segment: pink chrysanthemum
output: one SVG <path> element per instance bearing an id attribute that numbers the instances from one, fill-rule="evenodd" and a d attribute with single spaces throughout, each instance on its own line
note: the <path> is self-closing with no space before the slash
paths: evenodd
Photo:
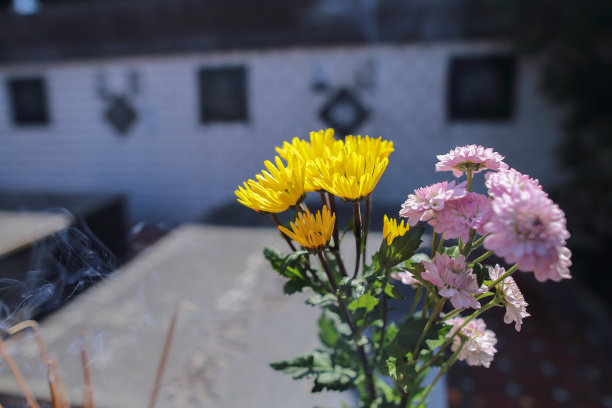
<path id="1" fill-rule="evenodd" d="M 494 170 L 500 170 L 507 169 L 508 165 L 503 162 L 504 157 L 490 148 L 486 148 L 478 145 L 467 145 L 469 146 L 458 147 L 444 155 L 436 155 L 439 161 L 435 166 L 436 171 L 452 171 L 455 177 L 459 177 L 467 170 L 472 170 L 475 174 L 485 169 Z"/>
<path id="2" fill-rule="evenodd" d="M 515 329 L 520 333 L 523 318 L 531 315 L 525 310 L 528 305 L 516 283 L 513 278 L 509 276 L 495 286 L 504 294 L 504 303 L 506 308 L 506 312 L 504 317 L 504 321 L 507 325 L 514 321 L 515 323 Z M 494 281 L 501 277 L 506 271 L 496 263 L 495 267 L 489 269 L 490 278 Z"/>
<path id="3" fill-rule="evenodd" d="M 534 271 L 536 279 L 543 281 L 549 279 L 557 281 L 571 277 L 569 271 L 571 253 L 565 246 L 566 241 L 569 237 L 564 213 L 538 186 L 529 183 L 520 188 L 513 188 L 509 193 L 503 194 L 493 199 L 492 203 L 493 215 L 488 223 L 484 227 L 484 232 L 491 234 L 484 239 L 484 246 L 509 263 L 517 263 L 520 270 L 525 271 Z"/>
<path id="4" fill-rule="evenodd" d="M 445 181 L 421 188 L 416 189 L 414 193 L 409 195 L 406 201 L 401 205 L 400 216 L 408 218 L 409 225 L 413 226 L 419 221 L 426 221 L 432 219 L 435 211 L 439 211 L 443 209 L 446 202 L 450 200 L 462 197 L 466 194 L 466 181 L 456 186 L 454 181 L 450 183 Z"/>
<path id="5" fill-rule="evenodd" d="M 471 307 L 475 309 L 479 309 L 481 305 L 475 298 L 473 294 L 478 294 L 482 292 L 478 286 L 476 276 L 466 268 L 465 256 L 461 255 L 456 258 L 449 257 L 447 254 L 441 254 L 437 253 L 434 257 L 431 262 L 424 261 L 425 272 L 421 273 L 422 278 L 432 283 L 436 286 L 440 288 L 439 295 L 450 299 L 452 305 L 457 309 Z"/>
<path id="6" fill-rule="evenodd" d="M 399 280 L 404 284 L 406 285 L 410 285 L 414 288 L 421 284 L 418 280 L 414 278 L 412 274 L 408 271 L 405 271 L 401 272 L 397 272 L 391 275 L 394 279 Z"/>
<path id="7" fill-rule="evenodd" d="M 468 192 L 466 195 L 458 199 L 446 202 L 443 210 L 436 212 L 435 220 L 430 221 L 437 233 L 443 234 L 443 239 L 460 238 L 465 242 L 469 239 L 470 229 L 475 229 L 480 235 L 484 234 L 484 224 L 489 221 L 492 214 L 491 204 L 491 200 L 482 194 Z"/>
<path id="8" fill-rule="evenodd" d="M 470 321 L 466 326 L 461 329 L 460 335 L 453 338 L 451 349 L 455 353 L 461 344 L 462 340 L 460 336 L 464 336 L 466 338 L 466 342 L 458 354 L 458 360 L 466 361 L 469 366 L 483 366 L 488 368 L 493 360 L 494 354 L 498 351 L 495 347 L 497 340 L 494 332 L 486 329 L 486 323 L 481 319 L 477 318 Z M 460 317 L 456 317 L 445 322 L 455 327 L 447 335 L 447 337 L 454 335 L 460 326 L 464 323 L 465 319 Z"/>
<path id="9" fill-rule="evenodd" d="M 514 189 L 522 190 L 526 188 L 530 188 L 541 189 L 541 187 L 538 180 L 530 178 L 529 176 L 521 173 L 514 169 L 509 169 L 497 172 L 490 172 L 485 175 L 485 185 L 487 188 L 490 196 L 495 197 L 499 197 L 505 194 L 511 194 Z"/>

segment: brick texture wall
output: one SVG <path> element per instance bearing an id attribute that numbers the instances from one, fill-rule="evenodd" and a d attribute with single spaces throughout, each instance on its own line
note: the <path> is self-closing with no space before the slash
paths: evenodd
<path id="1" fill-rule="evenodd" d="M 237 185 L 262 169 L 264 160 L 274 157 L 274 147 L 295 136 L 306 136 L 309 131 L 325 127 L 317 113 L 330 94 L 313 92 L 313 72 L 322 71 L 332 87 L 353 86 L 356 73 L 373 60 L 373 87 L 356 92 L 371 114 L 358 133 L 387 138 L 395 142 L 396 150 L 375 194 L 376 200 L 389 205 L 389 213 L 395 214 L 407 194 L 417 187 L 453 176 L 434 173 L 435 154 L 445 153 L 456 145 L 475 143 L 491 146 L 504 155 L 510 165 L 541 180 L 545 187 L 553 186 L 561 177 L 555 161 L 554 151 L 559 141 L 558 113 L 537 92 L 536 70 L 533 62 L 519 61 L 515 87 L 516 99 L 514 120 L 504 122 L 448 122 L 446 116 L 447 69 L 451 57 L 504 51 L 503 45 L 488 42 L 310 48 L 123 58 L 42 64 L 0 66 L 0 190 L 23 191 L 79 191 L 122 192 L 128 197 L 132 219 L 196 220 L 211 209 L 234 201 L 233 192 Z M 199 120 L 197 73 L 201 67 L 244 65 L 247 69 L 247 94 L 250 119 L 247 123 L 203 125 Z M 17 127 L 12 123 L 5 83 L 8 78 L 40 74 L 46 79 L 51 119 L 49 125 L 41 127 Z M 118 136 L 103 118 L 105 105 L 97 91 L 97 78 L 104 73 L 109 90 L 121 93 L 128 90 L 126 76 L 130 70 L 138 73 L 141 89 L 132 99 L 140 117 L 127 136 Z"/>

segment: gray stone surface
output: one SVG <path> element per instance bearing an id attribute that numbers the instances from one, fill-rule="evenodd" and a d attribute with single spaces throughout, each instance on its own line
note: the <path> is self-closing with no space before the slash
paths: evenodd
<path id="1" fill-rule="evenodd" d="M 282 294 L 282 280 L 267 265 L 261 253 L 263 246 L 283 248 L 284 242 L 272 229 L 230 229 L 186 225 L 175 230 L 105 281 L 68 305 L 43 323 L 42 330 L 52 355 L 58 358 L 73 403 L 81 402 L 83 379 L 79 353 L 81 338 L 88 331 L 92 375 L 98 407 L 135 407 L 146 406 L 170 317 L 179 301 L 189 301 L 199 308 L 196 312 L 185 310 L 181 312 L 157 407 L 310 407 L 314 405 L 340 407 L 340 400 L 350 401 L 350 396 L 331 393 L 310 395 L 308 381 L 297 381 L 268 367 L 268 363 L 308 351 L 317 346 L 316 328 L 317 311 L 302 304 L 305 296 L 289 297 Z M 44 398 L 48 395 L 43 365 L 31 336 L 11 338 L 9 347 L 35 394 Z M 19 393 L 14 381 L 2 364 L 0 379 L 0 393 Z"/>
<path id="2" fill-rule="evenodd" d="M 272 370 L 267 364 L 310 351 L 317 346 L 316 325 L 319 310 L 303 305 L 307 295 L 285 296 L 282 291 L 284 280 L 271 270 L 261 252 L 265 245 L 283 250 L 287 246 L 274 230 L 183 225 L 150 247 L 116 273 L 69 304 L 43 322 L 42 331 L 52 356 L 58 358 L 71 401 L 77 404 L 82 400 L 83 377 L 79 353 L 83 335 L 87 332 L 95 399 L 98 407 L 145 407 L 148 400 L 169 321 L 177 304 L 186 300 L 196 306 L 198 311 L 181 310 L 157 407 L 272 407 L 341 407 L 341 400 L 356 407 L 353 394 L 326 393 L 310 394 L 310 380 L 295 381 L 289 376 Z M 24 334 L 11 339 L 6 343 L 36 396 L 49 399 L 44 366 L 32 337 Z M 0 394 L 20 394 L 15 382 L 4 364 L 0 364 Z M 446 407 L 445 388 L 441 383 L 430 399 L 432 408 Z M 352 271 L 353 242 L 348 238 L 343 246 L 348 268 Z M 380 243 L 380 234 L 372 234 L 368 241 L 369 253 Z"/>

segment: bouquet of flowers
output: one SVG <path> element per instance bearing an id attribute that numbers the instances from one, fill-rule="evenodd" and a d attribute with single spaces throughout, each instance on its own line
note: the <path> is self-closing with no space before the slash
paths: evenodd
<path id="1" fill-rule="evenodd" d="M 289 246 L 289 254 L 266 248 L 264 254 L 274 270 L 287 279 L 284 290 L 288 294 L 305 291 L 312 293 L 306 303 L 322 310 L 319 325 L 320 347 L 309 354 L 271 364 L 272 368 L 292 375 L 295 379 L 310 378 L 313 382 L 312 392 L 357 390 L 362 407 L 426 407 L 427 396 L 438 379 L 457 361 L 489 367 L 496 352 L 496 336 L 479 316 L 493 307 L 505 307 L 504 321 L 520 331 L 523 319 L 529 316 L 525 299 L 511 275 L 517 271 L 533 272 L 538 281 L 568 279 L 571 254 L 565 244 L 569 236 L 563 211 L 549 198 L 537 181 L 509 167 L 502 156 L 491 149 L 475 145 L 460 147 L 437 157 L 436 171 L 451 171 L 456 178 L 466 177 L 466 181 L 446 181 L 421 188 L 408 195 L 398 214 L 406 220 L 384 217 L 383 239 L 378 250 L 367 264 L 365 253 L 371 207 L 371 194 L 387 166 L 394 143 L 378 138 L 347 136 L 343 141 L 334 139 L 333 129 L 311 132 L 309 140 L 295 138 L 278 148 L 274 163 L 265 161 L 266 170 L 245 182 L 235 192 L 240 203 L 262 214 L 269 214 Z M 346 268 L 339 243 L 351 230 L 355 241 L 354 268 Z M 352 204 L 353 216 L 341 234 L 336 215 L 336 198 Z M 391 322 L 388 317 L 389 298 L 406 303 L 403 320 Z M 433 227 L 431 251 L 417 253 L 425 228 L 423 222 Z M 320 194 L 321 208 L 314 213 L 304 204 L 306 193 Z M 488 195 L 472 192 L 473 177 L 482 172 Z M 277 214 L 291 209 L 298 210 L 295 218 L 286 226 L 281 224 Z M 415 291 L 411 303 L 406 301 L 396 285 L 408 285 Z M 509 268 L 484 263 L 492 254 L 504 259 Z M 426 376 L 432 368 L 438 373 L 430 383 L 424 384 Z"/>

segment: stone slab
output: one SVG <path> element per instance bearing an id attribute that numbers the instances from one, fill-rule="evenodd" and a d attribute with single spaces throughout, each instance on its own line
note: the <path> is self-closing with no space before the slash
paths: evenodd
<path id="1" fill-rule="evenodd" d="M 68 227 L 71 223 L 71 219 L 67 215 L 41 212 L 28 212 L 0 211 L 0 257 L 3 257 L 29 246 L 45 237 Z"/>
<path id="2" fill-rule="evenodd" d="M 83 378 L 79 353 L 82 335 L 88 332 L 95 397 L 98 407 L 133 407 L 146 406 L 170 318 L 177 304 L 188 300 L 198 308 L 197 312 L 181 311 L 157 407 L 310 407 L 314 406 L 339 407 L 342 401 L 351 402 L 351 395 L 333 393 L 309 394 L 309 381 L 294 381 L 287 375 L 273 371 L 267 364 L 311 350 L 317 345 L 316 326 L 318 311 L 303 304 L 304 296 L 285 296 L 282 292 L 283 280 L 269 268 L 261 253 L 264 245 L 283 249 L 284 242 L 273 229 L 220 228 L 188 225 L 178 228 L 149 248 L 123 268 L 43 322 L 42 331 L 52 355 L 58 358 L 72 403 L 79 403 L 82 399 Z M 9 348 L 36 396 L 48 399 L 44 367 L 31 336 L 26 335 L 8 340 Z M 3 363 L 0 367 L 0 393 L 21 394 Z"/>

